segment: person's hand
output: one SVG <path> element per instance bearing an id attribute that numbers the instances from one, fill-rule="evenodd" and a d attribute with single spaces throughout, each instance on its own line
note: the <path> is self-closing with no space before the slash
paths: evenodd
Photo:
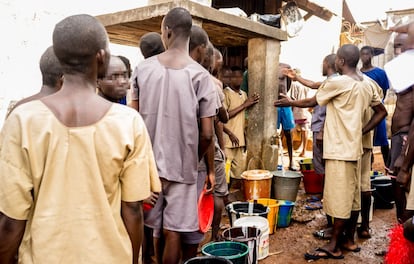
<path id="1" fill-rule="evenodd" d="M 145 203 L 151 205 L 153 207 L 154 207 L 157 200 L 158 200 L 159 194 L 160 193 L 152 192 L 151 191 L 151 196 L 144 200 L 143 203 Z"/>
<path id="2" fill-rule="evenodd" d="M 280 98 L 282 98 L 275 101 L 274 102 L 274 106 L 277 107 L 291 106 L 292 101 L 290 97 L 284 94 L 280 94 L 279 97 Z"/>
<path id="3" fill-rule="evenodd" d="M 294 81 L 298 80 L 297 79 L 297 74 L 295 70 L 293 69 L 289 69 L 285 68 L 283 69 L 282 70 L 282 74 L 286 76 Z"/>
<path id="4" fill-rule="evenodd" d="M 234 147 L 239 147 L 239 139 L 232 133 L 229 134 L 229 139 L 231 140 L 233 148 Z"/>
<path id="5" fill-rule="evenodd" d="M 246 108 L 247 108 L 259 102 L 260 96 L 258 94 L 254 93 L 254 94 L 245 100 L 244 104 Z"/>
<path id="6" fill-rule="evenodd" d="M 397 184 L 400 184 L 400 187 L 406 191 L 407 192 L 409 192 L 410 188 L 411 178 L 411 173 L 410 171 L 400 170 L 399 171 L 396 178 Z"/>
<path id="7" fill-rule="evenodd" d="M 208 175 L 207 175 L 204 187 L 205 190 L 206 188 L 206 193 L 212 193 L 214 191 L 215 183 L 215 174 L 213 171 L 212 173 L 208 173 Z"/>

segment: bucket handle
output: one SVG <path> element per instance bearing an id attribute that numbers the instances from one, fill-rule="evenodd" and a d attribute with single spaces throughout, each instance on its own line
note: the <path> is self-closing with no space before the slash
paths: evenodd
<path id="1" fill-rule="evenodd" d="M 264 167 L 264 163 L 263 163 L 262 159 L 257 156 L 252 156 L 254 157 L 251 157 L 248 163 L 247 170 L 250 170 L 250 167 L 252 160 L 256 160 L 255 159 L 259 160 L 261 165 L 262 165 L 262 169 L 266 168 Z"/>

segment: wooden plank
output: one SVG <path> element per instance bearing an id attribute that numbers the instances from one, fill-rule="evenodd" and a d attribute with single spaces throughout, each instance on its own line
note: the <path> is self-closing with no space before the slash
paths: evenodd
<path id="1" fill-rule="evenodd" d="M 202 25 L 208 34 L 213 44 L 219 46 L 246 46 L 249 38 L 259 37 L 280 40 L 287 40 L 287 36 L 286 32 L 280 29 L 249 20 L 249 19 L 225 13 L 209 7 L 187 0 L 174 0 L 174 1 L 113 13 L 97 16 L 97 17 L 107 29 L 110 40 L 115 43 L 134 46 L 138 46 L 140 37 L 144 34 L 151 31 L 160 32 L 160 26 L 163 16 L 171 9 L 178 6 L 186 8 L 190 12 L 194 19 L 202 21 Z"/>

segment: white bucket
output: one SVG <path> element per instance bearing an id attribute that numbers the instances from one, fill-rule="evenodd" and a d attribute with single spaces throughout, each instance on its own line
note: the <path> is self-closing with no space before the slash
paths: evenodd
<path id="1" fill-rule="evenodd" d="M 259 216 L 245 216 L 247 217 L 240 218 L 236 220 L 235 219 L 234 226 L 237 227 L 242 227 L 247 226 L 259 228 L 261 230 L 261 234 L 259 238 L 258 249 L 258 259 L 261 260 L 265 258 L 269 255 L 269 224 L 267 218 L 266 218 Z"/>

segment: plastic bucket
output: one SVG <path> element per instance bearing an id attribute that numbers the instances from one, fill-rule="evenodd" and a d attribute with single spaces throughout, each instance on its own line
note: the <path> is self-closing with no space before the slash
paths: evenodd
<path id="1" fill-rule="evenodd" d="M 371 180 L 371 188 L 375 191 L 371 192 L 374 197 L 374 209 L 392 209 L 394 206 L 395 201 L 394 200 L 392 182 L 391 178 L 388 176 L 374 176 Z"/>
<path id="2" fill-rule="evenodd" d="M 248 264 L 256 264 L 258 260 L 258 247 L 259 239 L 261 232 L 260 228 L 244 226 L 242 227 L 237 227 L 229 228 L 223 231 L 222 236 L 224 240 L 229 241 L 241 242 L 247 245 L 249 249 L 248 260 Z"/>
<path id="3" fill-rule="evenodd" d="M 312 170 L 314 170 L 313 162 L 312 158 L 307 158 L 309 159 L 303 159 L 299 161 L 299 163 L 301 171 Z"/>
<path id="4" fill-rule="evenodd" d="M 265 258 L 269 255 L 269 227 L 268 223 L 267 218 L 262 217 L 258 216 L 251 216 L 242 218 L 236 220 L 234 224 L 235 227 L 255 227 L 259 229 L 261 231 L 258 244 L 258 260 L 261 260 Z"/>
<path id="5" fill-rule="evenodd" d="M 241 174 L 242 182 L 243 180 L 244 194 L 245 200 L 264 198 L 270 198 L 271 192 L 271 188 L 272 180 L 273 176 L 271 172 L 267 170 L 249 170 L 245 171 Z"/>
<path id="6" fill-rule="evenodd" d="M 234 264 L 246 264 L 249 250 L 247 245 L 243 243 L 230 241 L 225 241 L 223 242 L 212 242 L 207 244 L 202 247 L 202 254 L 208 256 L 215 256 L 224 258 L 230 260 Z"/>
<path id="7" fill-rule="evenodd" d="M 295 204 L 294 202 L 286 200 L 280 200 L 279 203 L 279 210 L 278 214 L 277 227 L 287 227 L 290 225 L 292 212 Z"/>
<path id="8" fill-rule="evenodd" d="M 285 171 L 273 171 L 274 177 L 273 176 L 274 184 L 274 198 L 278 200 L 286 200 L 295 202 L 297 195 L 302 176 L 301 172 Z"/>
<path id="9" fill-rule="evenodd" d="M 231 264 L 233 263 L 229 260 L 221 257 L 209 256 L 204 256 L 200 257 L 195 257 L 188 260 L 183 264 Z"/>
<path id="10" fill-rule="evenodd" d="M 308 194 L 318 194 L 323 192 L 324 182 L 324 174 L 318 174 L 313 170 L 303 170 L 302 172 L 303 176 L 303 180 L 305 192 Z"/>
<path id="11" fill-rule="evenodd" d="M 270 210 L 269 208 L 261 204 L 257 203 L 256 204 L 247 202 L 234 202 L 226 206 L 226 208 L 230 222 L 230 224 L 232 227 L 236 219 L 243 217 L 252 216 L 260 216 L 266 218 L 267 218 L 268 214 Z"/>
<path id="12" fill-rule="evenodd" d="M 262 198 L 263 199 L 251 200 L 248 202 L 253 202 L 261 204 L 268 207 L 269 208 L 269 212 L 267 216 L 267 217 L 269 224 L 269 234 L 273 234 L 276 230 L 277 224 L 278 212 L 279 208 L 279 204 L 278 200 L 274 199 L 270 199 Z"/>

